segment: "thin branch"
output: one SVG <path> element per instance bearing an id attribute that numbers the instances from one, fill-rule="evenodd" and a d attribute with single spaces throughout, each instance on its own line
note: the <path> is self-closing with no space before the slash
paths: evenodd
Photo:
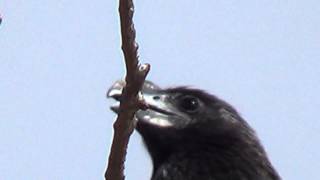
<path id="1" fill-rule="evenodd" d="M 124 171 L 124 164 L 126 155 L 127 147 L 129 140 L 130 136 L 134 129 L 134 125 L 133 118 L 136 111 L 140 109 L 141 103 L 138 98 L 138 94 L 150 69 L 150 65 L 146 64 L 140 65 L 138 59 L 137 51 L 139 47 L 135 41 L 135 31 L 133 22 L 132 18 L 133 18 L 134 9 L 132 0 L 120 0 L 119 7 L 121 29 L 122 45 L 122 49 L 124 54 L 127 74 L 126 75 L 126 84 L 123 90 L 120 105 L 120 110 L 117 119 L 113 125 L 114 129 L 114 135 L 108 161 L 108 166 L 104 176 L 106 180 L 125 180 Z"/>

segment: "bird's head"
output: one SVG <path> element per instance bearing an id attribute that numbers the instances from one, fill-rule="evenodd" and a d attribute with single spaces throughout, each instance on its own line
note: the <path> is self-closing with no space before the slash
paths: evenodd
<path id="1" fill-rule="evenodd" d="M 247 124 L 230 105 L 214 96 L 207 93 L 201 90 L 182 87 L 163 89 L 150 81 L 146 81 L 142 88 L 141 93 L 145 102 L 150 108 L 146 110 L 138 110 L 135 115 L 137 122 L 136 128 L 143 138 L 151 155 L 159 158 L 159 154 L 165 155 L 177 151 L 195 147 L 202 148 L 208 148 L 208 144 L 220 147 L 222 146 L 231 147 L 233 143 L 241 142 L 242 138 L 246 141 L 255 140 L 255 136 L 253 131 Z M 118 81 L 108 90 L 108 96 L 117 100 L 121 100 L 121 95 L 122 89 L 125 83 L 122 81 Z M 118 106 L 112 106 L 111 109 L 117 113 Z"/>

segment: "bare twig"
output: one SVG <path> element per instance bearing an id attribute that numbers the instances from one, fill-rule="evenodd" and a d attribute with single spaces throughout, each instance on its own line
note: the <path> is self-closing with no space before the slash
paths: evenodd
<path id="1" fill-rule="evenodd" d="M 146 64 L 140 65 L 138 59 L 137 51 L 139 47 L 135 41 L 135 31 L 133 22 L 132 17 L 133 17 L 134 9 L 132 0 L 120 0 L 119 8 L 121 28 L 122 44 L 122 49 L 124 54 L 127 74 L 126 75 L 126 84 L 123 90 L 120 105 L 120 110 L 117 119 L 114 124 L 114 135 L 112 145 L 109 156 L 108 165 L 105 175 L 105 180 L 124 180 L 124 165 L 127 147 L 129 140 L 130 136 L 134 129 L 134 125 L 133 118 L 135 113 L 141 106 L 137 95 L 141 88 L 148 73 L 150 69 L 150 65 Z"/>

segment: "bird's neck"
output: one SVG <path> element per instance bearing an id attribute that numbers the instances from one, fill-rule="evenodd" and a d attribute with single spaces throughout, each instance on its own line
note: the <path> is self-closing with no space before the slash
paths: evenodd
<path id="1" fill-rule="evenodd" d="M 260 176 L 266 177 L 266 179 L 279 180 L 277 174 L 272 167 L 263 149 L 258 142 L 249 142 L 236 141 L 231 143 L 229 142 L 214 142 L 207 141 L 196 144 L 188 144 L 191 142 L 186 142 L 185 144 L 181 144 L 180 148 L 176 149 L 169 147 L 164 148 L 152 157 L 159 159 L 154 159 L 154 175 L 157 173 L 162 173 L 166 171 L 172 171 L 172 169 L 178 169 L 182 166 L 187 168 L 182 170 L 184 172 L 173 172 L 175 173 L 186 174 L 190 171 L 198 170 L 204 173 L 220 173 L 223 171 L 227 171 L 224 173 L 229 173 L 233 171 L 239 171 L 236 173 L 243 173 L 251 179 L 256 179 L 257 174 Z M 256 144 L 254 148 L 252 144 Z"/>

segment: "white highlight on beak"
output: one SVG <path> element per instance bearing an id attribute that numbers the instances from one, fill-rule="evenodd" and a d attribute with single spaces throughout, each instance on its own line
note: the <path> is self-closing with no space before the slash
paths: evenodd
<path id="1" fill-rule="evenodd" d="M 116 101 L 118 102 L 115 102 L 113 105 L 112 103 L 112 107 L 120 107 L 120 102 Z"/>
<path id="2" fill-rule="evenodd" d="M 152 118 L 147 121 L 151 123 L 161 127 L 168 127 L 173 126 L 173 124 L 167 120 L 166 119 L 156 118 Z"/>
<path id="3" fill-rule="evenodd" d="M 110 97 L 117 95 L 121 95 L 122 93 L 122 89 L 111 89 L 113 90 L 109 91 L 107 95 Z"/>

